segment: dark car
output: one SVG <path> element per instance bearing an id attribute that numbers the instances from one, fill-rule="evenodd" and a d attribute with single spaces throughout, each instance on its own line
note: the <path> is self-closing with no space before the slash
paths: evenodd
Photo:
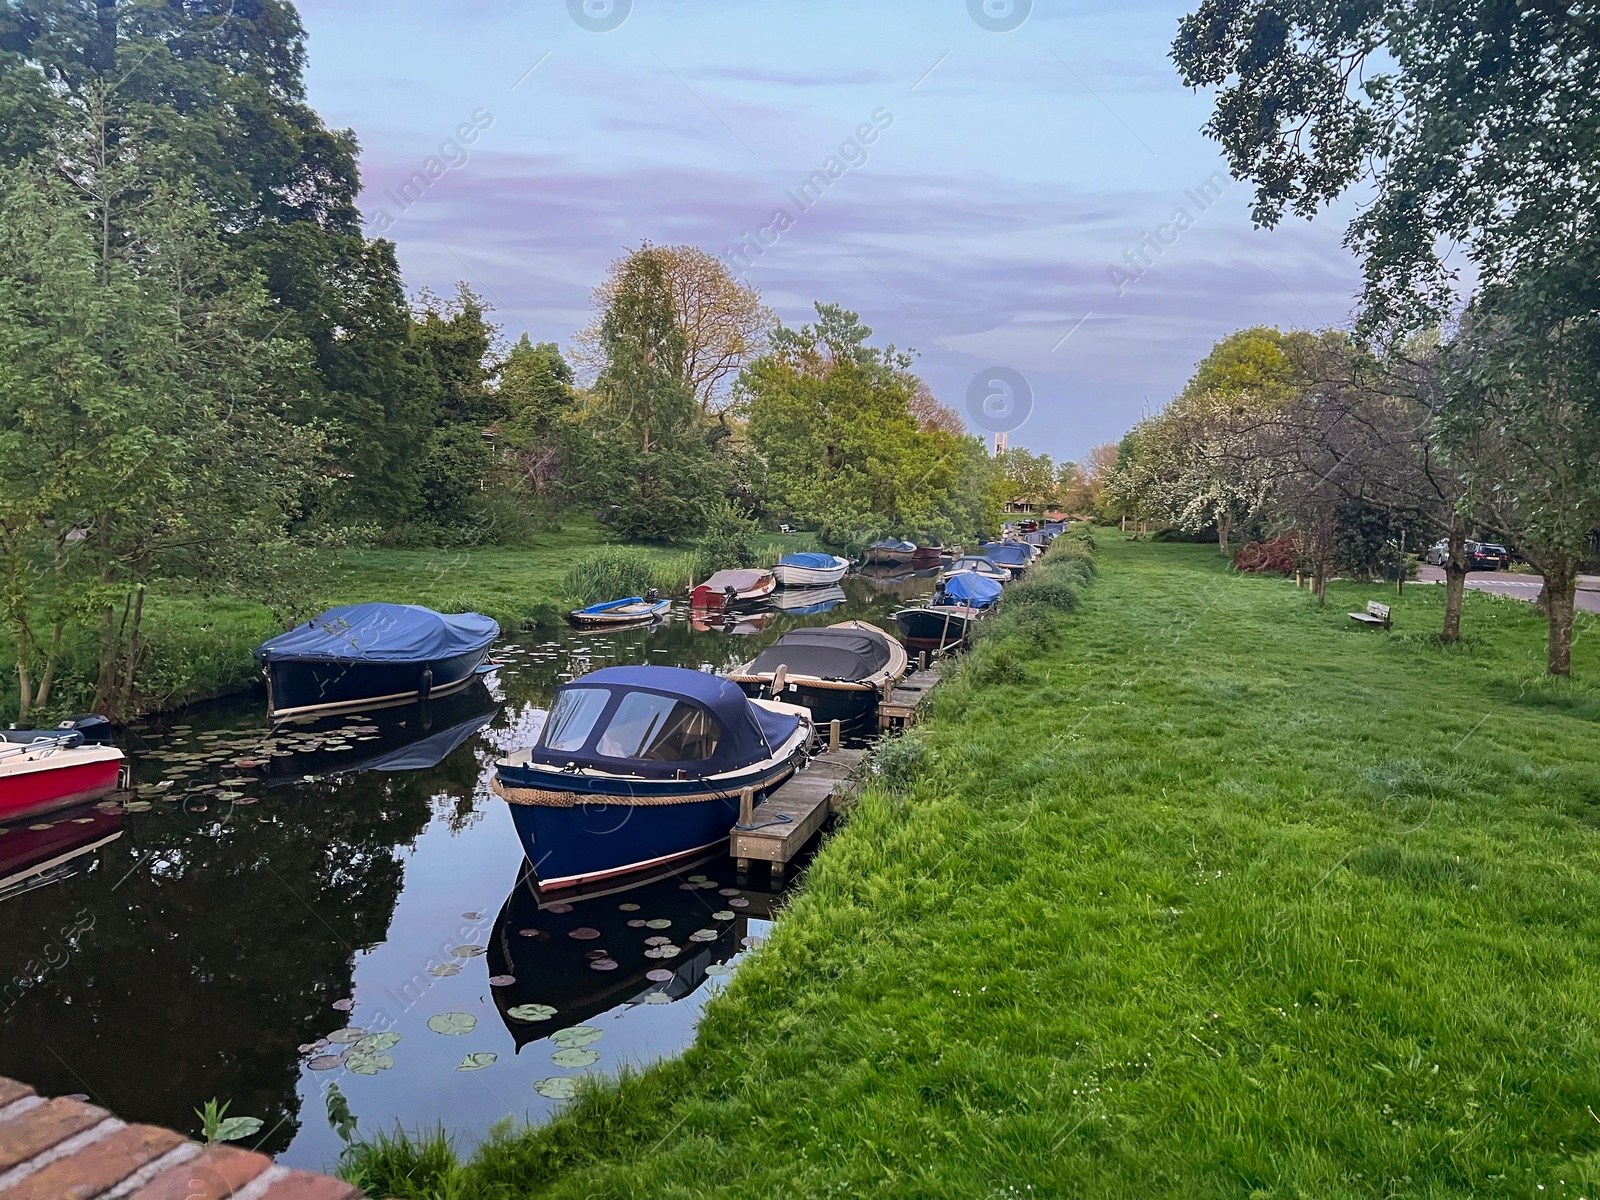
<path id="1" fill-rule="evenodd" d="M 1474 542 L 1468 542 L 1465 547 L 1471 570 L 1501 570 L 1510 566 L 1510 557 L 1505 547 L 1497 544 Z"/>

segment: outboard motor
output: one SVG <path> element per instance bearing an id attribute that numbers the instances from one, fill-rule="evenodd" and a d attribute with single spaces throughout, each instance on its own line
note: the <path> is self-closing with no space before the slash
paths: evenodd
<path id="1" fill-rule="evenodd" d="M 738 597 L 738 592 L 736 587 L 732 585 L 727 585 L 724 590 L 724 608 L 732 607 L 737 601 Z"/>
<path id="2" fill-rule="evenodd" d="M 645 599 L 650 603 L 656 603 L 660 598 L 658 589 L 651 587 L 646 591 Z"/>

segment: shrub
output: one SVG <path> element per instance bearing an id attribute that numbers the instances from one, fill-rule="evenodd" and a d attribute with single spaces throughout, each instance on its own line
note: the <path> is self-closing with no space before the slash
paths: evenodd
<path id="1" fill-rule="evenodd" d="M 1242 572 L 1257 573 L 1276 571 L 1286 575 L 1294 573 L 1299 566 L 1301 547 L 1300 534 L 1292 531 L 1266 542 L 1251 541 L 1234 554 L 1234 566 Z"/>
<path id="2" fill-rule="evenodd" d="M 704 531 L 694 546 L 696 578 L 703 578 L 718 570 L 756 566 L 763 550 L 758 541 L 761 531 L 760 526 L 744 508 L 730 501 L 723 500 L 709 510 Z"/>

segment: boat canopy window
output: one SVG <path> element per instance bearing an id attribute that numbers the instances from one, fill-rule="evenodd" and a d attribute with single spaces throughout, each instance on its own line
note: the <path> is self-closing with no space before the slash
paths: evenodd
<path id="1" fill-rule="evenodd" d="M 602 688 L 567 688 L 558 693 L 544 727 L 539 745 L 549 750 L 567 752 L 577 751 L 583 747 L 610 698 L 610 692 Z"/>
<path id="2" fill-rule="evenodd" d="M 596 752 L 604 757 L 665 762 L 701 762 L 712 757 L 722 733 L 716 719 L 697 705 L 654 693 L 635 691 L 625 695 L 596 746 Z"/>

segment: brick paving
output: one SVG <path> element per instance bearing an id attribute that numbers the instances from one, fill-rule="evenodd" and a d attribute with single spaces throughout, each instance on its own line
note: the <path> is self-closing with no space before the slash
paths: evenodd
<path id="1" fill-rule="evenodd" d="M 105 1110 L 69 1098 L 41 1099 L 27 1086 L 0 1076 L 0 1200 L 362 1200 L 362 1192 L 341 1180 L 276 1166 L 268 1157 L 228 1145 L 202 1146 L 166 1129 L 124 1123 Z"/>

